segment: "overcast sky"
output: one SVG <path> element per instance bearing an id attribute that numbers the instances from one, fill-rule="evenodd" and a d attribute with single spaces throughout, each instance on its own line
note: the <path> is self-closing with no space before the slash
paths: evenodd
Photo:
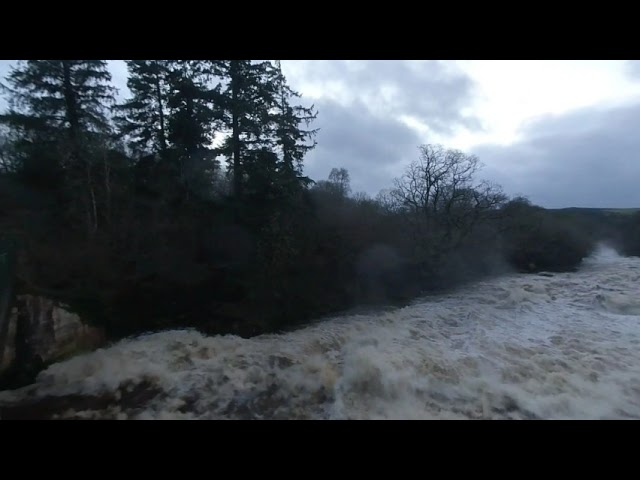
<path id="1" fill-rule="evenodd" d="M 416 158 L 419 144 L 438 143 L 478 155 L 485 166 L 481 176 L 501 184 L 508 194 L 522 194 L 544 207 L 640 207 L 640 76 L 640 63 L 624 61 L 312 61 L 283 61 L 282 65 L 291 85 L 303 94 L 305 102 L 314 102 L 319 112 L 316 126 L 320 128 L 317 147 L 306 160 L 306 173 L 316 180 L 326 178 L 332 167 L 346 167 L 351 175 L 353 191 L 364 191 L 374 196 L 380 189 L 391 187 L 393 177 L 399 176 L 407 163 Z M 126 95 L 126 69 L 123 62 L 113 60 L 110 64 L 116 86 Z M 8 71 L 8 61 L 0 61 L 0 76 Z"/>

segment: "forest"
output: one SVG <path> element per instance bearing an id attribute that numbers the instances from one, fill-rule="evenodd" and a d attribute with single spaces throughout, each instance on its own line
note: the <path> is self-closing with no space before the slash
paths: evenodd
<path id="1" fill-rule="evenodd" d="M 316 146 L 318 111 L 289 86 L 278 61 L 232 60 L 127 60 L 129 98 L 118 103 L 106 60 L 29 60 L 19 62 L 2 82 L 2 94 L 9 106 L 0 116 L 0 256 L 2 260 L 0 315 L 6 315 L 14 297 L 28 293 L 62 301 L 92 324 L 103 326 L 110 340 L 161 329 L 194 328 L 209 334 L 231 333 L 243 336 L 279 331 L 358 305 L 399 304 L 426 293 L 452 288 L 484 276 L 512 272 L 571 271 L 601 242 L 608 241 L 625 255 L 640 255 L 640 213 L 543 209 L 521 197 L 509 198 L 499 186 L 483 180 L 480 159 L 474 155 L 428 142 L 417 146 L 415 160 L 384 190 L 374 197 L 351 191 L 347 159 L 336 158 L 328 179 L 311 179 L 304 174 L 304 156 Z"/>

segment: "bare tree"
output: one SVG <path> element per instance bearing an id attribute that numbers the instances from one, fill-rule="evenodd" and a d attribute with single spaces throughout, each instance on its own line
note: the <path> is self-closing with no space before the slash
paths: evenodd
<path id="1" fill-rule="evenodd" d="M 331 171 L 327 180 L 322 180 L 315 182 L 313 190 L 332 197 L 341 201 L 343 201 L 351 194 L 350 177 L 349 172 L 344 168 L 333 168 Z"/>
<path id="2" fill-rule="evenodd" d="M 328 179 L 330 183 L 334 185 L 335 189 L 341 194 L 346 197 L 351 193 L 350 178 L 349 172 L 344 168 L 333 168 L 330 173 Z"/>
<path id="3" fill-rule="evenodd" d="M 376 195 L 375 200 L 385 214 L 394 214 L 403 208 L 402 204 L 399 201 L 393 189 L 383 189 Z"/>
<path id="4" fill-rule="evenodd" d="M 395 188 L 389 193 L 394 202 L 404 210 L 414 227 L 414 233 L 422 239 L 437 239 L 438 243 L 456 246 L 464 237 L 470 233 L 476 223 L 489 212 L 494 211 L 507 199 L 498 186 L 485 181 L 474 184 L 474 177 L 481 167 L 478 157 L 453 149 L 445 149 L 442 145 L 420 145 L 420 156 L 418 160 L 411 163 L 403 176 L 395 180 Z"/>
<path id="5" fill-rule="evenodd" d="M 474 175 L 479 169 L 479 159 L 472 155 L 467 155 L 458 150 L 448 150 L 440 145 L 421 145 L 420 150 L 420 156 L 418 160 L 411 163 L 402 177 L 395 180 L 395 188 L 392 193 L 398 203 L 414 213 L 421 213 L 426 216 L 431 216 L 449 208 L 467 194 L 464 192 L 469 189 Z"/>

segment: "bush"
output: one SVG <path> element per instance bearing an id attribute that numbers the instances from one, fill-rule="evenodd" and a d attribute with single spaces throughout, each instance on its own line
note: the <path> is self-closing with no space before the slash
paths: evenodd
<path id="1" fill-rule="evenodd" d="M 517 199 L 510 202 L 504 209 L 503 229 L 504 233 L 505 252 L 508 263 L 519 271 L 526 272 L 549 271 L 571 271 L 576 269 L 584 258 L 590 254 L 595 247 L 595 240 L 581 231 L 578 225 L 568 219 L 559 219 L 550 212 L 538 207 L 533 206 L 522 199 Z"/>
<path id="2" fill-rule="evenodd" d="M 640 212 L 637 212 L 627 218 L 625 218 L 623 231 L 621 237 L 621 250 L 626 255 L 640 257 Z"/>

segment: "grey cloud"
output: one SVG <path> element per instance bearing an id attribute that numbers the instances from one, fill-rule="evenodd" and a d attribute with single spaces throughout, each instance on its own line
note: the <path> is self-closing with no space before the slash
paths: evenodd
<path id="1" fill-rule="evenodd" d="M 6 80 L 7 75 L 10 73 L 12 66 L 16 64 L 16 60 L 0 60 L 0 83 L 7 85 Z M 0 112 L 3 112 L 7 104 L 4 95 L 0 95 Z"/>
<path id="2" fill-rule="evenodd" d="M 127 83 L 127 78 L 128 76 L 126 64 L 123 60 L 109 60 L 108 63 L 109 70 L 112 75 L 112 84 L 117 88 L 118 92 L 117 96 L 120 101 L 124 100 L 129 94 Z"/>
<path id="3" fill-rule="evenodd" d="M 0 79 L 4 80 L 4 79 L 10 71 L 11 70 L 11 66 L 15 64 L 16 60 L 0 60 Z"/>
<path id="4" fill-rule="evenodd" d="M 373 195 L 381 189 L 390 187 L 394 176 L 398 175 L 402 170 L 402 165 L 417 156 L 417 147 L 421 140 L 414 131 L 399 121 L 390 117 L 382 118 L 370 114 L 366 107 L 361 102 L 346 106 L 331 101 L 323 100 L 317 103 L 319 114 L 315 126 L 319 128 L 318 145 L 306 158 L 305 173 L 315 180 L 326 179 L 331 169 L 342 167 L 349 169 L 353 192 L 364 191 Z"/>
<path id="5" fill-rule="evenodd" d="M 626 73 L 632 78 L 636 79 L 640 79 L 640 61 L 636 60 L 631 60 L 626 62 Z"/>
<path id="6" fill-rule="evenodd" d="M 510 146 L 483 145 L 473 150 L 486 165 L 484 172 L 485 176 L 502 184 L 509 194 L 525 194 L 535 203 L 551 208 L 568 207 L 600 207 L 607 208 L 640 207 L 640 137 L 637 133 L 637 126 L 640 122 L 640 103 L 622 108 L 588 108 L 560 116 L 540 118 L 526 126 L 522 133 L 524 140 Z"/>
<path id="7" fill-rule="evenodd" d="M 451 134 L 456 127 L 461 126 L 471 129 L 482 129 L 481 123 L 478 118 L 461 113 L 464 107 L 468 106 L 473 98 L 475 84 L 472 79 L 453 64 L 439 61 L 416 61 L 382 60 L 360 61 L 312 61 L 298 62 L 301 67 L 294 81 L 299 82 L 305 81 L 322 85 L 333 82 L 339 84 L 357 99 L 371 103 L 371 107 L 382 107 L 390 115 L 409 115 L 417 118 L 436 133 Z M 396 90 L 388 100 L 384 97 L 385 90 Z"/>

